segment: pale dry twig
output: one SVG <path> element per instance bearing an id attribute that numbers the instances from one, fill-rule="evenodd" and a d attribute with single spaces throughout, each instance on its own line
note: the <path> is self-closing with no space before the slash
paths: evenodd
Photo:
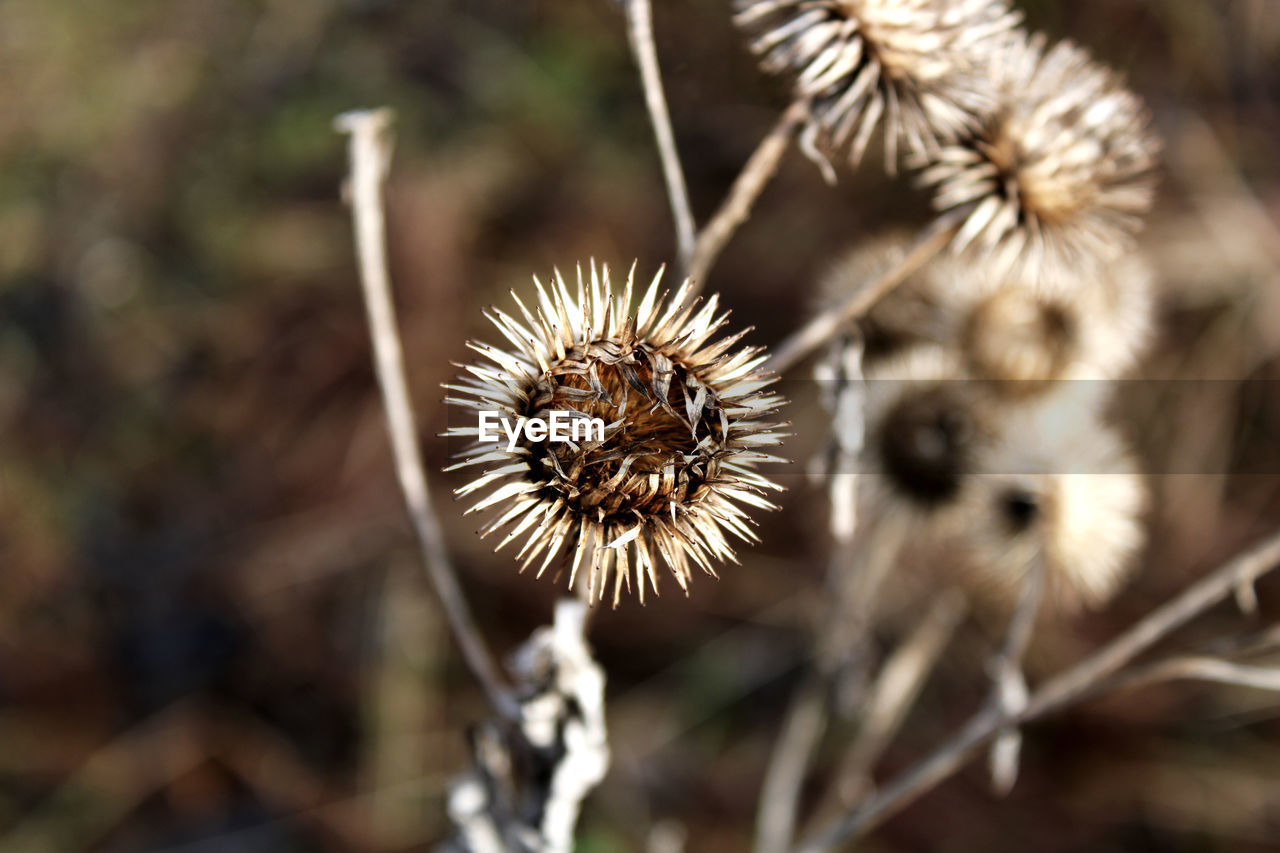
<path id="1" fill-rule="evenodd" d="M 704 282 L 714 264 L 740 226 L 748 220 L 755 202 L 778 170 L 784 155 L 806 119 L 809 109 L 806 101 L 795 101 L 779 118 L 776 124 L 759 144 L 735 180 L 724 201 L 699 233 L 688 271 L 689 278 L 699 287 Z"/>
<path id="2" fill-rule="evenodd" d="M 909 636 L 896 647 L 881 666 L 867 694 L 866 702 L 860 712 L 860 725 L 857 735 L 841 760 L 824 807 L 818 811 L 834 812 L 837 806 L 848 807 L 863 797 L 869 789 L 871 776 L 876 762 L 898 733 L 929 675 L 933 670 L 967 610 L 963 596 L 952 591 L 939 597 Z"/>
<path id="3" fill-rule="evenodd" d="M 682 270 L 690 270 L 695 244 L 695 221 L 691 210 L 686 183 L 676 146 L 660 72 L 652 28 L 652 12 L 650 0 L 621 0 L 626 15 L 628 40 L 639 70 L 646 103 L 658 148 L 675 226 L 678 256 Z"/>
<path id="4" fill-rule="evenodd" d="M 784 853 L 792 842 L 799 805 L 799 793 L 806 776 L 811 755 L 827 728 L 829 680 L 810 670 L 794 693 L 766 771 L 757 814 L 755 853 Z"/>
<path id="5" fill-rule="evenodd" d="M 374 351 L 375 368 L 384 403 L 399 482 L 428 573 L 464 659 L 495 709 L 508 718 L 516 711 L 462 593 L 445 544 L 442 530 L 432 507 L 425 472 L 417 442 L 417 430 L 408 391 L 388 272 L 382 189 L 390 163 L 392 111 L 386 109 L 347 112 L 335 119 L 335 129 L 348 135 L 351 170 L 349 184 L 360 273 Z"/>
<path id="6" fill-rule="evenodd" d="M 845 303 L 837 308 L 820 313 L 778 345 L 765 365 L 767 369 L 780 374 L 799 363 L 828 341 L 926 263 L 947 245 L 970 208 L 966 207 L 946 213 L 918 235 L 907 250 L 900 263 L 852 294 Z"/>
<path id="7" fill-rule="evenodd" d="M 1023 588 L 1009 627 L 1004 645 L 992 664 L 992 676 L 995 683 L 993 699 L 1005 716 L 1014 717 L 1025 708 L 1028 698 L 1028 688 L 1022 669 L 1023 659 L 1030 644 L 1036 619 L 1044 596 L 1045 570 L 1043 559 L 1039 557 L 1033 561 L 1023 582 Z M 1003 730 L 992 746 L 990 754 L 990 766 L 993 788 L 1000 795 L 1007 794 L 1016 782 L 1021 744 L 1021 733 L 1015 725 Z"/>

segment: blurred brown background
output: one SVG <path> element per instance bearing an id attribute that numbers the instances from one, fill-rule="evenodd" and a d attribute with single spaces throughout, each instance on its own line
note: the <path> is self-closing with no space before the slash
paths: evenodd
<path id="1" fill-rule="evenodd" d="M 388 456 L 339 186 L 346 163 L 331 117 L 353 107 L 389 104 L 398 114 L 398 151 L 390 188 L 393 271 L 424 444 L 433 471 L 446 463 L 440 390 L 469 335 L 487 335 L 479 310 L 539 273 L 589 257 L 649 272 L 673 252 L 667 203 L 620 15 L 609 0 L 107 0 L 3 0 L 0 20 L 0 851 L 424 850 L 444 833 L 444 786 L 465 763 L 463 729 L 485 711 L 452 650 L 419 571 Z M 1280 21 L 1274 0 L 1038 0 L 1020 3 L 1032 25 L 1085 44 L 1148 99 L 1166 143 L 1167 175 L 1144 242 L 1161 272 L 1161 340 L 1143 375 L 1224 381 L 1127 401 L 1127 427 L 1153 471 L 1192 459 L 1204 474 L 1156 476 L 1151 546 L 1138 580 L 1108 609 L 1064 628 L 1068 648 L 1087 650 L 1280 519 L 1280 291 Z M 761 772 L 799 663 L 823 573 L 825 510 L 822 495 L 794 476 L 784 511 L 764 520 L 762 545 L 693 590 L 600 615 L 592 637 L 608 676 L 614 768 L 583 814 L 581 851 L 643 850 L 656 824 L 698 852 L 747 849 Z M 1280 718 L 1265 694 L 1181 685 L 1126 694 L 1031 729 L 1020 784 L 1006 801 L 991 799 L 980 766 L 945 785 L 878 832 L 866 850 L 1258 850 L 1280 847 Z M 923 225 L 928 199 L 907 180 L 886 180 L 876 158 L 829 190 L 812 165 L 793 153 L 709 281 L 756 343 L 775 342 L 804 316 L 812 279 L 834 252 L 883 227 Z M 786 100 L 783 85 L 761 78 L 729 24 L 728 0 L 656 3 L 658 47 L 696 214 L 705 219 Z M 490 556 L 446 491 L 461 481 L 435 475 L 441 512 L 480 621 L 497 649 L 507 651 L 548 618 L 556 587 L 515 574 L 509 555 Z M 960 651 L 926 692 L 885 769 L 900 768 L 936 742 L 980 701 L 984 686 Z M 788 452 L 803 460 L 823 430 L 813 399 L 800 399 L 789 413 L 799 435 Z M 1191 639 L 1241 627 L 1244 617 L 1224 606 L 1187 633 Z M 1280 587 L 1263 585 L 1263 620 L 1280 609 Z"/>

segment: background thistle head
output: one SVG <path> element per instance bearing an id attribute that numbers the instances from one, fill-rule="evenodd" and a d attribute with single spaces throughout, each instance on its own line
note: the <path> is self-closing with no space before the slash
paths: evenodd
<path id="1" fill-rule="evenodd" d="M 794 75 L 794 97 L 808 99 L 812 110 L 803 137 L 806 150 L 814 153 L 818 144 L 845 152 L 855 166 L 862 158 L 876 128 L 883 123 L 888 169 L 894 170 L 900 145 L 918 155 L 935 149 L 940 142 L 954 139 L 973 127 L 994 103 L 981 71 L 987 54 L 1021 19 L 1002 0 L 735 0 L 735 22 L 751 36 L 750 47 L 767 73 Z"/>
<path id="2" fill-rule="evenodd" d="M 977 132 L 965 136 L 928 160 L 920 180 L 934 190 L 933 206 L 941 212 L 964 207 L 968 211 L 954 242 L 961 249 L 971 244 L 992 255 L 1000 265 L 1036 277 L 1048 263 L 1074 267 L 1104 264 L 1128 250 L 1152 203 L 1159 144 L 1150 129 L 1147 109 L 1112 71 L 1093 62 L 1084 51 L 1067 41 L 1046 50 L 1043 35 L 1009 37 L 990 65 L 991 85 L 999 103 Z"/>

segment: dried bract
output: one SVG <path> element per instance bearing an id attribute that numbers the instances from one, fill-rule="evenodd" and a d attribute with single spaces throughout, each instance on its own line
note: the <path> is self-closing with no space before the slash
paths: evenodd
<path id="1" fill-rule="evenodd" d="M 505 444 L 471 442 L 454 468 L 479 467 L 482 473 L 456 493 L 484 495 L 468 512 L 491 509 L 500 513 L 481 529 L 482 537 L 505 529 L 499 548 L 524 535 L 518 557 L 522 570 L 537 562 L 539 576 L 565 551 L 570 559 L 570 587 L 583 571 L 592 598 L 602 598 L 612 575 L 614 605 L 634 575 L 642 601 L 646 579 L 656 594 L 658 563 L 665 563 L 686 593 L 693 564 L 714 575 L 713 560 L 735 558 L 725 533 L 750 541 L 756 540 L 744 507 L 775 508 L 763 494 L 781 488 L 754 469 L 759 463 L 783 461 L 769 452 L 783 438 L 773 417 L 784 400 L 768 390 L 776 377 L 762 369 L 762 348 L 734 348 L 745 332 L 715 340 L 727 321 L 714 295 L 705 301 L 690 298 L 688 281 L 672 296 L 659 291 L 659 271 L 632 313 L 632 276 L 619 294 L 593 262 L 586 277 L 579 267 L 575 293 L 558 273 L 548 286 L 535 279 L 538 300 L 531 310 L 514 293 L 516 316 L 494 308 L 487 315 L 510 344 L 508 350 L 474 342 L 469 345 L 489 363 L 465 365 L 466 375 L 452 386 L 448 402 L 478 412 L 493 410 L 505 418 L 550 422 L 552 411 L 604 421 L 605 433 L 577 442 L 531 441 L 527 430 L 510 453 Z M 450 428 L 449 436 L 478 438 L 479 428 L 472 423 Z"/>
<path id="2" fill-rule="evenodd" d="M 1146 108 L 1112 72 L 1090 60 L 1085 52 L 1067 41 L 1045 50 L 1043 36 L 1011 38 L 991 69 L 1001 104 L 977 133 L 946 147 L 928 162 L 921 181 L 934 188 L 934 207 L 940 211 L 973 206 L 955 239 L 957 249 L 972 244 L 992 253 L 1000 265 L 1036 277 L 1049 262 L 1074 267 L 1106 263 L 1128 248 L 1152 202 L 1159 144 L 1151 132 Z"/>
<path id="3" fill-rule="evenodd" d="M 767 73 L 795 75 L 795 97 L 810 99 L 812 113 L 803 138 L 806 150 L 813 151 L 819 141 L 836 148 L 847 146 L 849 159 L 855 165 L 862 157 L 879 122 L 885 121 L 886 163 L 892 172 L 900 142 L 917 155 L 929 152 L 975 128 L 980 118 L 996 106 L 982 71 L 985 58 L 1020 20 L 1004 0 L 736 0 L 735 22 L 753 36 L 750 47 Z"/>
<path id="4" fill-rule="evenodd" d="M 1147 492 L 1136 463 L 1118 435 L 1097 418 L 1080 388 L 1063 385 L 1049 398 L 1010 414 L 998 441 L 980 451 L 974 463 L 983 473 L 970 479 L 953 507 L 938 517 L 938 553 L 948 555 L 968 584 L 996 601 L 1012 603 L 1034 561 L 1044 562 L 1051 605 L 1065 611 L 1101 605 L 1114 595 L 1135 565 L 1135 558 L 1145 540 L 1142 518 L 1147 506 Z"/>

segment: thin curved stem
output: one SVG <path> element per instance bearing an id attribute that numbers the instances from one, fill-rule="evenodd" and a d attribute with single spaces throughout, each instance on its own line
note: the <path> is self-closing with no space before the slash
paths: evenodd
<path id="1" fill-rule="evenodd" d="M 766 770 L 757 817 L 754 853 L 784 853 L 793 841 L 799 808 L 800 794 L 812 754 L 827 728 L 828 717 L 827 700 L 828 680 L 815 671 L 809 671 L 793 696 Z"/>
<path id="2" fill-rule="evenodd" d="M 1201 613 L 1233 594 L 1237 585 L 1254 581 L 1275 568 L 1280 560 L 1280 533 L 1276 533 L 1230 561 L 1149 615 L 1099 652 L 1036 691 L 1022 715 L 1023 719 L 1035 718 L 1057 709 L 1087 693 L 1093 686 L 1110 677 L 1157 642 Z"/>
<path id="3" fill-rule="evenodd" d="M 759 144 L 735 180 L 725 199 L 712 217 L 698 234 L 691 261 L 687 268 L 687 275 L 693 282 L 695 287 L 700 289 L 714 264 L 737 230 L 750 216 L 753 205 L 778 170 L 783 157 L 808 115 L 810 105 L 804 100 L 794 102 L 779 118 L 775 126 Z"/>
<path id="4" fill-rule="evenodd" d="M 1021 594 L 1007 632 L 1005 644 L 992 663 L 993 700 L 1006 716 L 1016 716 L 1025 706 L 1028 699 L 1027 683 L 1023 671 L 1023 661 L 1032 639 L 1037 615 L 1043 599 L 1045 582 L 1045 570 L 1043 558 L 1037 556 L 1024 580 Z M 992 746 L 990 760 L 993 789 L 1000 795 L 1008 794 L 1016 781 L 1021 751 L 1021 733 L 1017 726 L 1010 726 L 1003 731 Z"/>
<path id="5" fill-rule="evenodd" d="M 818 314 L 805 325 L 782 341 L 765 364 L 765 368 L 780 374 L 793 367 L 835 336 L 850 322 L 866 313 L 872 306 L 941 251 L 951 239 L 959 225 L 970 212 L 966 206 L 950 212 L 938 219 L 921 233 L 911 245 L 900 262 L 868 285 L 858 290 L 839 308 Z"/>
<path id="6" fill-rule="evenodd" d="M 1200 681 L 1280 692 L 1280 668 L 1251 665 L 1205 656 L 1187 656 L 1172 658 L 1120 674 L 1105 686 L 1105 692 L 1125 690 L 1174 680 Z"/>
<path id="7" fill-rule="evenodd" d="M 658 148 L 674 221 L 680 267 L 687 272 L 690 268 L 695 246 L 695 222 L 693 217 L 686 184 L 676 146 L 659 67 L 652 27 L 652 13 L 650 0 L 622 0 L 627 22 L 628 40 L 639 70 L 646 103 Z"/>
<path id="8" fill-rule="evenodd" d="M 968 608 L 963 596 L 954 591 L 948 591 L 939 597 L 912 633 L 895 649 L 880 668 L 859 712 L 859 728 L 855 739 L 844 754 L 817 811 L 819 817 L 830 817 L 862 799 L 869 790 L 874 766 L 893 741 L 914 705 L 928 677 L 934 670 Z"/>
<path id="9" fill-rule="evenodd" d="M 382 191 L 390 161 L 392 112 L 386 108 L 341 114 L 335 121 L 335 129 L 349 135 L 350 168 L 349 185 L 360 274 L 374 352 L 374 364 L 385 408 L 387 424 L 401 489 L 432 585 L 438 595 L 451 631 L 466 663 L 497 713 L 510 719 L 518 710 L 473 619 L 457 579 L 429 494 L 426 475 L 417 442 L 417 431 L 406 381 L 402 348 L 398 333 L 387 264 L 385 224 Z"/>

